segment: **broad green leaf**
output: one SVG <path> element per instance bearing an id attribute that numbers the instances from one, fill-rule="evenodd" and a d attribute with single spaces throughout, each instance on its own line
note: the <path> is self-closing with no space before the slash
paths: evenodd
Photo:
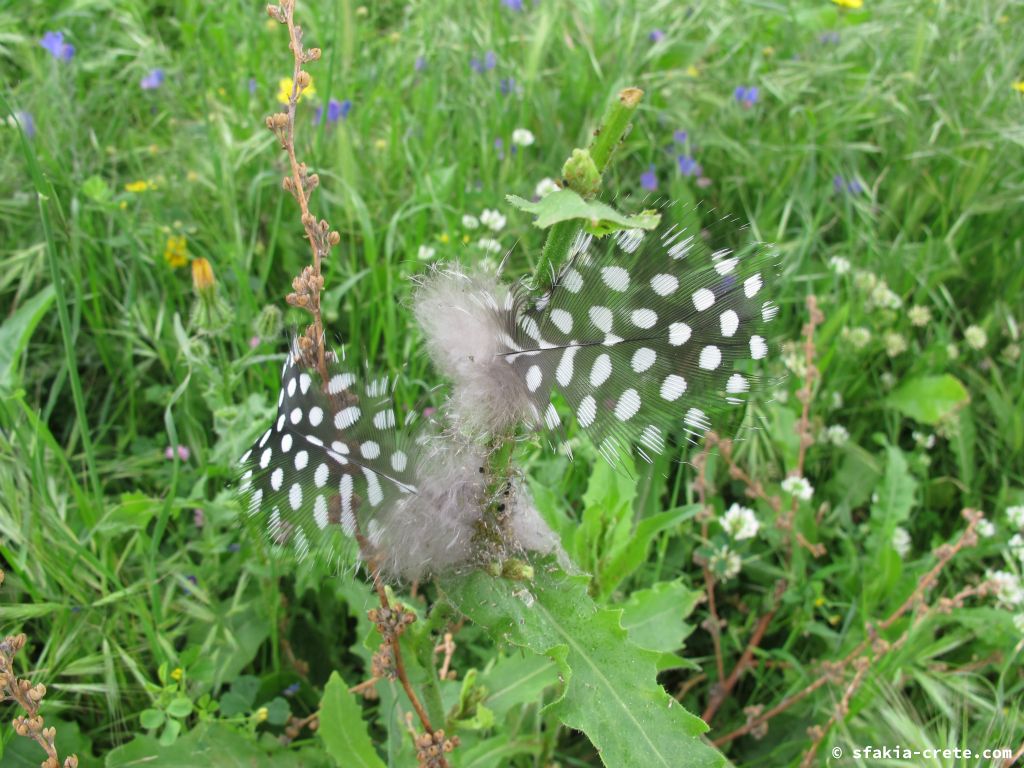
<path id="1" fill-rule="evenodd" d="M 385 764 L 378 755 L 368 734 L 361 707 L 354 695 L 349 692 L 349 687 L 336 670 L 331 675 L 325 688 L 321 704 L 319 733 L 330 756 L 334 758 L 338 765 L 347 768 L 385 768 Z"/>
<path id="2" fill-rule="evenodd" d="M 888 396 L 885 403 L 906 416 L 923 423 L 933 425 L 954 413 L 969 402 L 969 395 L 963 384 L 956 378 L 948 374 L 937 376 L 923 376 L 906 380 Z"/>
<path id="3" fill-rule="evenodd" d="M 148 729 L 155 729 L 164 723 L 165 719 L 165 714 L 162 710 L 149 708 L 144 710 L 140 713 L 140 723 L 143 728 Z"/>
<path id="4" fill-rule="evenodd" d="M 641 520 L 623 545 L 612 552 L 602 567 L 599 576 L 600 595 L 609 595 L 646 560 L 649 547 L 659 534 L 695 516 L 700 506 L 695 504 L 682 507 L 677 507 Z"/>
<path id="5" fill-rule="evenodd" d="M 507 195 L 506 198 L 510 204 L 537 217 L 534 222 L 535 226 L 542 229 L 548 228 L 562 221 L 582 220 L 582 226 L 590 233 L 598 236 L 625 229 L 654 229 L 660 221 L 660 215 L 654 212 L 646 211 L 636 215 L 624 215 L 607 204 L 594 200 L 586 201 L 572 189 L 563 189 L 547 195 L 535 203 L 514 195 Z"/>
<path id="6" fill-rule="evenodd" d="M 906 458 L 898 447 L 890 446 L 886 448 L 886 462 L 882 481 L 877 490 L 877 497 L 871 508 L 872 527 L 879 531 L 885 536 L 889 536 L 894 528 L 907 519 L 914 504 L 917 483 L 910 473 Z"/>
<path id="7" fill-rule="evenodd" d="M 45 287 L 34 296 L 26 301 L 0 325 L 0 390 L 12 389 L 15 385 L 15 366 L 28 343 L 34 330 L 54 301 L 55 291 L 52 284 Z"/>
<path id="8" fill-rule="evenodd" d="M 658 654 L 632 645 L 620 623 L 621 611 L 599 608 L 587 594 L 588 577 L 565 575 L 548 560 L 537 563 L 535 580 L 526 586 L 530 593 L 524 594 L 524 587 L 479 572 L 442 581 L 442 587 L 455 606 L 496 640 L 529 649 L 554 660 L 566 684 L 563 693 L 550 707 L 563 723 L 586 734 L 598 750 L 605 765 L 611 768 L 685 768 L 721 765 L 725 758 L 699 738 L 707 726 L 670 697 L 656 680 Z"/>
<path id="9" fill-rule="evenodd" d="M 518 653 L 512 656 L 503 656 L 491 667 L 480 675 L 480 680 L 487 690 L 485 705 L 500 718 L 512 707 L 541 701 L 545 689 L 558 684 L 556 665 L 551 660 L 531 653 Z"/>
<path id="10" fill-rule="evenodd" d="M 624 605 L 621 623 L 628 633 L 630 641 L 643 648 L 656 651 L 672 652 L 682 648 L 685 638 L 694 630 L 685 620 L 692 611 L 703 592 L 699 590 L 691 590 L 680 580 L 669 582 L 659 582 L 650 588 L 634 591 Z"/>

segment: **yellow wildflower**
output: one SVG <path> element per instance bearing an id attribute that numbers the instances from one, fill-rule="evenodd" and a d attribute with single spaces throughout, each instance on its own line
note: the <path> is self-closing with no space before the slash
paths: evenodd
<path id="1" fill-rule="evenodd" d="M 255 714 L 255 718 L 257 722 L 263 722 L 267 720 L 269 715 L 268 708 L 264 706 L 256 710 Z"/>
<path id="2" fill-rule="evenodd" d="M 1013 82 L 1012 87 L 1019 92 L 1024 93 L 1024 80 Z"/>
<path id="3" fill-rule="evenodd" d="M 293 90 L 294 82 L 292 78 L 283 78 L 279 80 L 279 91 L 277 95 L 277 100 L 283 104 L 288 104 Z M 307 96 L 312 96 L 316 93 L 311 76 L 310 78 L 310 84 L 298 94 L 298 101 Z"/>
<path id="4" fill-rule="evenodd" d="M 697 66 L 690 64 L 686 70 L 686 74 L 690 77 L 697 77 L 700 75 L 700 71 Z"/>
<path id="5" fill-rule="evenodd" d="M 819 596 L 819 597 L 815 599 L 814 604 L 817 607 L 821 607 L 825 605 L 826 601 L 824 597 Z"/>
<path id="6" fill-rule="evenodd" d="M 841 621 L 842 617 L 838 614 L 833 614 L 828 617 L 828 621 L 831 625 L 835 626 Z"/>
<path id="7" fill-rule="evenodd" d="M 381 150 L 385 149 L 387 146 L 387 142 L 384 138 L 380 138 L 374 141 L 374 145 L 376 149 Z"/>
<path id="8" fill-rule="evenodd" d="M 852 9 L 860 9 L 863 5 L 863 0 L 832 0 L 833 3 L 841 8 Z"/>
<path id="9" fill-rule="evenodd" d="M 279 24 L 281 23 L 272 18 L 268 18 L 265 22 L 265 28 L 269 31 L 275 30 Z"/>
<path id="10" fill-rule="evenodd" d="M 763 55 L 767 57 L 772 57 L 775 53 L 775 48 L 772 46 L 765 46 L 762 50 Z"/>
<path id="11" fill-rule="evenodd" d="M 441 233 L 438 238 L 441 244 L 447 244 L 451 241 L 448 233 Z"/>
<path id="12" fill-rule="evenodd" d="M 462 238 L 462 242 L 467 245 L 470 241 L 470 237 L 468 234 L 464 234 Z"/>
<path id="13" fill-rule="evenodd" d="M 170 236 L 167 240 L 164 253 L 164 258 L 167 264 L 172 268 L 179 268 L 184 266 L 188 263 L 187 244 L 186 236 L 181 236 Z"/>
<path id="14" fill-rule="evenodd" d="M 127 203 L 124 199 L 119 202 L 119 207 L 122 211 L 127 209 Z"/>
<path id="15" fill-rule="evenodd" d="M 212 289 L 215 284 L 215 280 L 211 264 L 206 258 L 198 258 L 192 261 L 192 272 L 193 284 L 196 292 L 202 294 Z"/>
<path id="16" fill-rule="evenodd" d="M 183 676 L 183 671 L 181 667 L 176 667 L 170 674 L 171 678 L 176 681 L 180 681 Z"/>
<path id="17" fill-rule="evenodd" d="M 151 181 L 143 180 L 140 180 L 132 182 L 125 185 L 125 190 L 134 193 L 140 193 L 155 189 L 155 185 Z"/>

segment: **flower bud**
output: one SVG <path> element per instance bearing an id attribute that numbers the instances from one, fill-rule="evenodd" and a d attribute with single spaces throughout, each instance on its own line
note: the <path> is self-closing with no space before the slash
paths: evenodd
<path id="1" fill-rule="evenodd" d="M 572 155 L 563 166 L 562 173 L 568 183 L 569 187 L 585 198 L 595 197 L 601 186 L 601 175 L 589 152 L 584 149 L 573 149 Z"/>
<path id="2" fill-rule="evenodd" d="M 202 295 L 212 290 L 215 284 L 215 279 L 211 264 L 206 258 L 197 258 L 192 261 L 192 275 L 194 288 L 198 294 Z"/>

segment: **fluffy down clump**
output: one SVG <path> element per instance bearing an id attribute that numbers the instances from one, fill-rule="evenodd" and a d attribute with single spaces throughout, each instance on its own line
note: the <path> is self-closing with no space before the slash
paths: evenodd
<path id="1" fill-rule="evenodd" d="M 487 483 L 481 468 L 487 466 L 483 447 L 448 435 L 425 438 L 417 472 L 417 491 L 376 516 L 369 525 L 370 539 L 377 549 L 378 565 L 386 578 L 404 581 L 422 579 L 466 565 L 478 564 L 496 556 L 501 557 L 528 551 L 545 554 L 562 551 L 556 536 L 542 519 L 527 495 L 515 493 L 501 542 L 496 551 L 493 543 L 483 544 L 477 536 L 480 521 L 486 505 Z"/>
<path id="2" fill-rule="evenodd" d="M 413 311 L 425 335 L 428 352 L 435 364 L 454 384 L 449 406 L 449 415 L 460 430 L 472 435 L 500 433 L 520 422 L 535 420 L 537 415 L 524 382 L 502 354 L 508 350 L 501 340 L 508 337 L 507 328 L 509 288 L 501 283 L 496 276 L 479 273 L 468 274 L 453 265 L 434 270 L 421 281 L 413 296 Z"/>

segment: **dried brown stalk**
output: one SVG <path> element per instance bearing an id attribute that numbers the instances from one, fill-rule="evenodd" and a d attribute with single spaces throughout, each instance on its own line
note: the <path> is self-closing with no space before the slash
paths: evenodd
<path id="1" fill-rule="evenodd" d="M 43 717 L 37 713 L 46 691 L 44 684 L 34 684 L 28 679 L 18 679 L 13 670 L 13 657 L 26 644 L 27 636 L 23 633 L 5 637 L 0 643 L 0 701 L 14 701 L 28 714 L 15 717 L 13 721 L 14 730 L 18 735 L 35 740 L 45 752 L 48 757 L 40 764 L 44 768 L 78 768 L 78 755 L 67 756 L 62 764 L 55 746 L 56 732 L 54 727 L 45 727 Z M 4 582 L 5 573 L 0 569 L 0 586 Z"/>

